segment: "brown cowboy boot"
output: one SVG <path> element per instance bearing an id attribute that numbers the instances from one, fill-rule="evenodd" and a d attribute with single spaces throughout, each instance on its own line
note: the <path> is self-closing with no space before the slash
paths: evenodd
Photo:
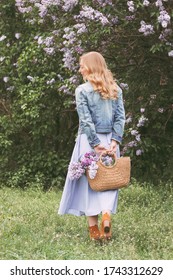
<path id="1" fill-rule="evenodd" d="M 95 226 L 89 226 L 89 231 L 90 239 L 93 240 L 100 240 L 100 232 L 98 228 L 98 225 L 93 225 Z"/>
<path id="2" fill-rule="evenodd" d="M 112 236 L 111 225 L 111 219 L 109 214 L 108 213 L 104 213 L 106 214 L 103 214 L 102 219 L 100 233 L 100 237 L 101 239 L 110 240 Z"/>

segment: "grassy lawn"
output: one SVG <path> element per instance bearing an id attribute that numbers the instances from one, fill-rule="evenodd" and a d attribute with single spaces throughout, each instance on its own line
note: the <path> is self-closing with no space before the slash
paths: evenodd
<path id="1" fill-rule="evenodd" d="M 71 215 L 57 216 L 57 210 L 62 192 L 53 190 L 46 192 L 36 189 L 30 189 L 24 190 L 4 187 L 0 188 L 0 260 L 23 260 L 30 259 L 35 260 L 39 259 L 52 260 L 56 259 L 63 260 L 79 260 L 92 259 L 98 260 L 105 259 L 109 260 L 114 259 L 120 260 L 129 259 L 137 260 L 152 259 L 164 259 L 166 260 L 173 259 L 173 188 L 169 185 L 161 185 L 154 187 L 147 184 L 140 185 L 134 181 L 128 188 L 120 191 L 118 210 L 117 214 L 112 216 L 113 226 L 113 237 L 110 242 L 103 244 L 91 242 L 88 237 L 86 217 L 76 217 Z"/>

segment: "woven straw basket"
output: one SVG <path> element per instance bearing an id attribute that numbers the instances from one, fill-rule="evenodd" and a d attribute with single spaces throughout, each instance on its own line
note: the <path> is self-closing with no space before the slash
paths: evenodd
<path id="1" fill-rule="evenodd" d="M 94 179 L 89 178 L 88 169 L 86 173 L 89 183 L 90 187 L 95 191 L 101 191 L 117 189 L 125 187 L 129 184 L 131 167 L 130 157 L 124 157 L 116 158 L 116 156 L 114 153 L 113 156 L 115 158 L 115 162 L 114 165 L 110 166 L 105 166 L 102 162 L 102 157 L 103 153 L 105 154 L 105 152 L 103 152 L 100 156 L 98 163 L 97 161 L 98 168 L 97 173 Z M 109 152 L 107 151 L 106 151 L 107 154 Z"/>

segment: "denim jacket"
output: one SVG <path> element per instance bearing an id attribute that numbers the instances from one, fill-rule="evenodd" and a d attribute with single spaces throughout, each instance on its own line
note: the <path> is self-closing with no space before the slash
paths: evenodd
<path id="1" fill-rule="evenodd" d="M 124 129 L 125 119 L 125 114 L 122 95 L 122 91 L 120 87 L 118 87 L 118 98 L 115 100 L 107 99 L 103 99 L 99 93 L 94 91 L 92 86 L 88 81 L 76 88 L 75 94 L 77 110 L 79 118 L 79 127 L 78 134 L 86 134 L 90 145 L 94 147 L 100 144 L 100 140 L 97 135 L 97 133 L 108 133 L 112 132 L 112 136 L 111 139 L 113 139 L 120 143 L 121 143 Z"/>

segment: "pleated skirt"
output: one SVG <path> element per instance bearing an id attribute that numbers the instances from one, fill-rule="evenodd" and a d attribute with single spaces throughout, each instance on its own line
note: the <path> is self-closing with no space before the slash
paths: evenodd
<path id="1" fill-rule="evenodd" d="M 91 189 L 88 182 L 87 178 L 84 174 L 77 180 L 70 180 L 67 172 L 66 179 L 61 199 L 58 211 L 58 214 L 62 215 L 65 214 L 70 214 L 78 216 L 84 215 L 87 216 L 92 216 L 100 214 L 103 211 L 108 210 L 112 212 L 110 213 L 115 213 L 117 209 L 118 201 L 118 190 L 112 190 L 100 192 L 96 192 Z M 79 160 L 79 158 L 87 152 L 91 152 L 93 150 L 88 141 L 86 134 L 82 134 L 77 136 L 74 148 L 70 162 L 75 162 Z M 111 133 L 106 134 L 97 134 L 98 138 L 101 140 L 101 144 L 105 146 L 105 148 L 109 148 L 111 141 Z M 117 157 L 120 157 L 119 146 L 117 148 Z"/>

